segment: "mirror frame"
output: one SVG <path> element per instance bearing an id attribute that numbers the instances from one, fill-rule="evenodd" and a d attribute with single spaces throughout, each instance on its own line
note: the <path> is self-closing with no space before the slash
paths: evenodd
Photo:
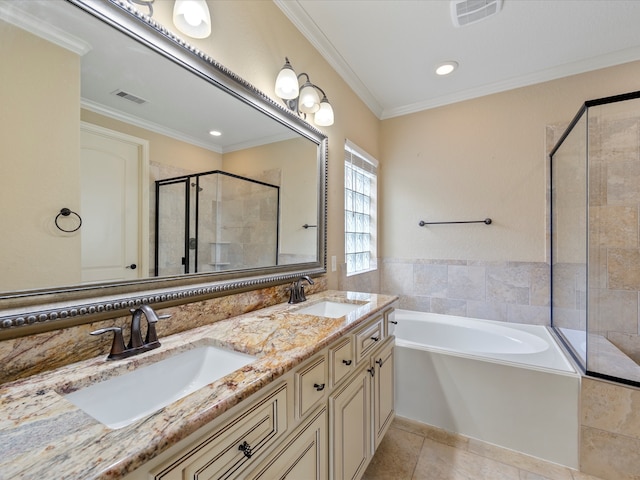
<path id="1" fill-rule="evenodd" d="M 229 295 L 286 283 L 303 275 L 318 276 L 326 273 L 327 172 L 328 150 L 327 136 L 247 82 L 149 17 L 138 11 L 125 0 L 65 0 L 70 4 L 103 21 L 122 33 L 131 37 L 211 84 L 215 88 L 219 88 L 318 145 L 318 210 L 317 261 L 311 262 L 224 272 L 192 274 L 187 276 L 155 277 L 124 282 L 81 285 L 0 294 L 0 340 L 15 338 L 121 316 L 129 315 L 129 309 L 146 303 L 161 308 Z"/>

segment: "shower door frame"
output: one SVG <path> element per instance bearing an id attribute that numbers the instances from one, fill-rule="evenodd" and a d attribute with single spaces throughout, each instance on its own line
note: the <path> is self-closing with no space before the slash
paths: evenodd
<path id="1" fill-rule="evenodd" d="M 640 382 L 595 371 L 589 369 L 589 262 L 590 242 L 589 238 L 590 218 L 590 183 L 589 128 L 589 108 L 599 106 L 631 100 L 640 99 L 640 90 L 627 93 L 585 101 L 559 139 L 549 154 L 549 202 L 550 282 L 550 325 L 553 332 L 573 358 L 577 365 L 585 375 L 606 380 L 633 386 L 640 387 Z M 553 272 L 555 251 L 553 247 L 553 215 L 554 211 L 553 190 L 553 157 L 584 115 L 586 118 L 586 126 L 585 147 L 586 155 L 584 159 L 585 165 L 585 199 L 586 219 L 584 235 L 586 236 L 585 269 L 585 346 L 585 357 L 583 362 L 571 343 L 554 323 L 554 277 Z"/>
<path id="2" fill-rule="evenodd" d="M 279 266 L 280 242 L 280 186 L 242 176 L 221 170 L 210 171 L 184 175 L 155 181 L 156 191 L 155 232 L 154 259 L 154 276 L 158 276 L 159 256 L 159 186 L 185 182 L 185 219 L 184 266 L 183 274 L 187 274 L 198 273 L 198 249 L 196 244 L 194 257 L 195 271 L 190 273 L 189 268 L 189 256 L 190 232 L 191 220 L 190 216 L 191 210 L 191 202 L 189 185 L 191 180 L 195 177 L 195 186 L 196 190 L 195 199 L 195 238 L 198 239 L 199 229 L 199 184 L 200 177 L 204 176 L 217 174 L 261 185 L 275 189 L 277 201 L 276 213 L 275 261 L 274 266 Z"/>

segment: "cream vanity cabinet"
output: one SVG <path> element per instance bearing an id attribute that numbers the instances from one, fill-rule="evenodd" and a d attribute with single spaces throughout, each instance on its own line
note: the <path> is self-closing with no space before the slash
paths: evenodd
<path id="1" fill-rule="evenodd" d="M 357 361 L 356 373 L 334 390 L 329 398 L 330 464 L 330 479 L 335 480 L 344 480 L 359 479 L 363 474 L 376 449 L 394 417 L 394 337 L 385 339 L 385 324 L 387 319 L 386 315 L 377 322 L 364 326 L 354 335 L 356 346 L 355 354 Z"/>
<path id="2" fill-rule="evenodd" d="M 387 332 L 391 308 L 366 320 L 355 331 L 340 338 L 285 375 L 158 456 L 128 476 L 126 480 L 284 479 L 295 480 L 347 480 L 360 478 L 394 416 L 393 337 Z"/>

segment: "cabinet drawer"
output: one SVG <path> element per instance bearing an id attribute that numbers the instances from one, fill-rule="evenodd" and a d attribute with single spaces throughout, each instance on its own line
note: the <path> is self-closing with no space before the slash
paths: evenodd
<path id="1" fill-rule="evenodd" d="M 344 378 L 354 370 L 355 366 L 355 361 L 353 349 L 353 338 L 350 336 L 329 349 L 329 360 L 331 385 L 332 387 L 336 385 Z"/>
<path id="2" fill-rule="evenodd" d="M 287 383 L 250 406 L 219 429 L 199 442 L 192 448 L 160 466 L 151 473 L 156 480 L 219 479 L 232 478 L 237 472 L 245 467 L 270 446 L 278 441 L 287 430 Z"/>
<path id="3" fill-rule="evenodd" d="M 328 368 L 326 354 L 324 354 L 314 358 L 295 372 L 295 384 L 296 412 L 297 418 L 303 417 L 319 401 L 324 398 L 328 388 Z"/>
<path id="4" fill-rule="evenodd" d="M 380 316 L 355 334 L 356 350 L 356 361 L 359 362 L 365 358 L 376 346 L 380 344 L 384 338 L 384 320 L 382 316 Z"/>

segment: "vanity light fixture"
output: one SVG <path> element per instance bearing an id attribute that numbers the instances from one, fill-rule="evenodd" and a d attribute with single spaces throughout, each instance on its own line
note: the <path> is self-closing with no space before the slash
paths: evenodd
<path id="1" fill-rule="evenodd" d="M 435 71 L 437 75 L 438 75 L 442 76 L 451 74 L 454 71 L 458 68 L 458 63 L 454 61 L 447 61 L 437 66 Z"/>
<path id="2" fill-rule="evenodd" d="M 324 91 L 319 87 L 311 82 L 308 73 L 296 74 L 287 58 L 285 58 L 285 63 L 278 75 L 276 79 L 275 88 L 275 93 L 284 101 L 288 108 L 292 110 L 306 120 L 308 114 L 314 114 L 314 123 L 319 126 L 331 126 L 334 122 L 334 113 Z M 306 80 L 300 87 L 300 78 L 304 76 Z M 318 92 L 323 95 L 321 100 Z"/>
<path id="3" fill-rule="evenodd" d="M 193 38 L 207 38 L 211 33 L 211 16 L 207 4 L 205 0 L 176 0 L 174 5 L 173 14 L 173 22 L 180 32 Z"/>

